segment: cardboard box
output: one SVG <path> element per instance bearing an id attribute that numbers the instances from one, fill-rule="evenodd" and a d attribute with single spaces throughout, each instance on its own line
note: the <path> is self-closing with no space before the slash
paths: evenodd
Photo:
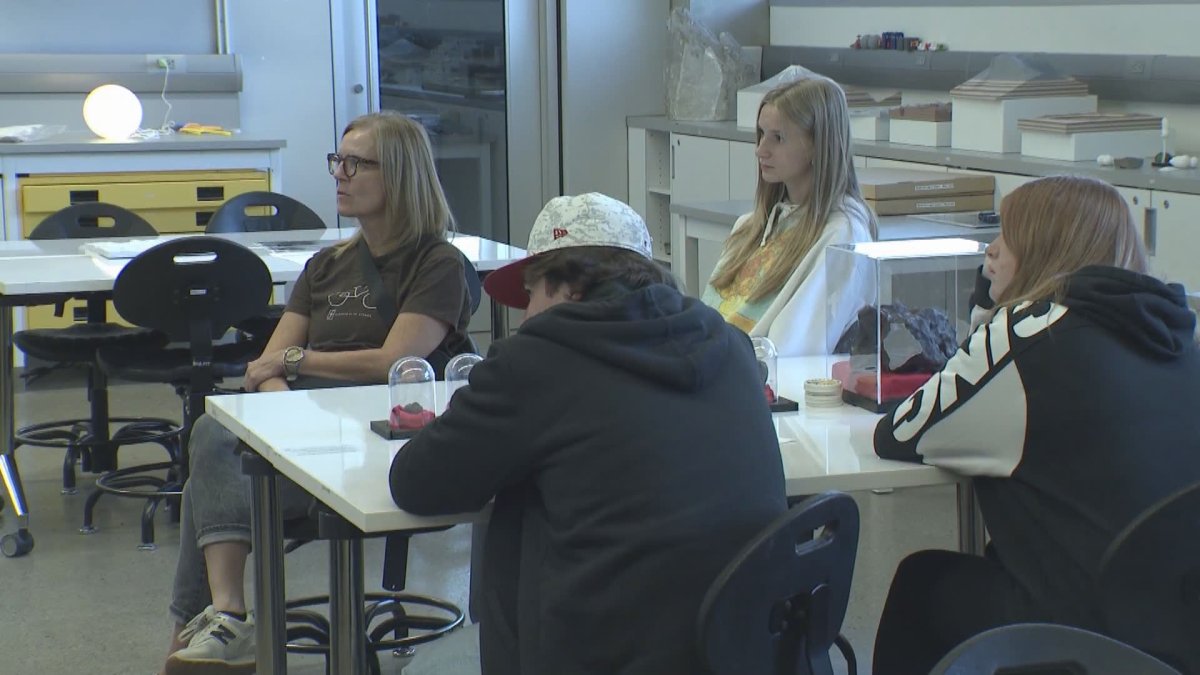
<path id="1" fill-rule="evenodd" d="M 957 195 L 993 195 L 995 188 L 995 176 L 980 174 L 960 174 L 902 169 L 870 168 L 856 169 L 856 172 L 864 198 L 876 200 L 922 198 L 932 196 Z"/>
<path id="2" fill-rule="evenodd" d="M 1099 155 L 1106 154 L 1116 157 L 1150 157 L 1160 150 L 1162 137 L 1160 130 L 1138 130 L 1067 134 L 1037 130 L 1021 130 L 1021 153 L 1026 156 L 1067 161 L 1095 161 Z"/>
<path id="3" fill-rule="evenodd" d="M 1093 95 L 1079 96 L 1016 98 L 993 100 L 959 97 L 953 97 L 952 146 L 957 149 L 1002 153 L 1016 153 L 1021 151 L 1021 136 L 1017 125 L 1019 119 L 1040 117 L 1046 115 L 1086 112 L 1095 112 L 1097 108 L 1097 97 Z"/>
<path id="4" fill-rule="evenodd" d="M 893 117 L 890 121 L 889 142 L 934 147 L 949 146 L 951 142 L 952 121 L 934 122 L 899 119 Z"/>
<path id="5" fill-rule="evenodd" d="M 991 210 L 994 206 L 995 176 L 978 174 L 958 174 L 900 169 L 881 169 L 868 168 L 856 170 L 863 197 L 878 216 Z"/>
<path id="6" fill-rule="evenodd" d="M 952 195 L 932 196 L 909 199 L 887 199 L 881 200 L 865 199 L 866 203 L 879 216 L 978 211 L 992 210 L 994 205 L 994 197 L 991 193 L 980 195 Z"/>

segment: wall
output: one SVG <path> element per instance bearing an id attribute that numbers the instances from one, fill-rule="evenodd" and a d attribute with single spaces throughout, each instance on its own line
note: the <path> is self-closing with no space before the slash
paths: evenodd
<path id="1" fill-rule="evenodd" d="M 1042 4 L 993 3 L 989 6 L 958 7 L 916 2 L 894 7 L 889 3 L 847 2 L 835 7 L 815 6 L 784 6 L 775 2 L 771 8 L 771 45 L 850 46 L 857 34 L 897 31 L 948 44 L 951 48 L 978 51 L 1040 51 L 1058 53 L 1106 53 L 1200 55 L 1200 48 L 1195 39 L 1195 28 L 1200 25 L 1200 4 L 1154 4 L 1133 2 L 1117 5 L 1099 2 L 1083 4 L 1046 1 Z"/>
<path id="2" fill-rule="evenodd" d="M 1200 25 L 1200 2 L 1150 2 L 1131 0 L 1119 4 L 1102 0 L 1028 0 L 1006 3 L 965 0 L 850 0 L 835 2 L 824 0 L 773 0 L 771 10 L 771 45 L 848 47 L 858 34 L 898 30 L 956 48 L 984 51 L 1074 53 L 1163 54 L 1181 56 L 1200 56 L 1200 45 L 1195 38 L 1195 27 Z M 1166 115 L 1170 120 L 1172 152 L 1200 152 L 1200 106 L 1133 102 L 1101 101 L 1101 110 L 1143 112 Z M 945 92 L 904 92 L 906 101 L 948 100 Z"/>
<path id="3" fill-rule="evenodd" d="M 324 164 L 324 155 L 337 147 L 333 121 L 330 19 L 330 0 L 254 0 L 250 2 L 229 2 L 229 50 L 242 56 L 243 90 L 239 96 L 241 120 L 209 119 L 196 96 L 167 94 L 175 106 L 171 117 L 177 121 L 197 121 L 239 127 L 244 137 L 282 139 L 288 143 L 283 153 L 284 192 L 309 204 L 328 224 L 336 224 L 335 194 Z M 5 52 L 127 54 L 148 53 L 211 54 L 216 52 L 217 38 L 214 0 L 104 0 L 62 0 L 52 3 L 21 3 L 9 0 L 0 5 L 0 50 Z M 52 95 L 35 97 L 19 95 L 0 100 L 0 125 L 45 122 L 67 123 L 72 129 L 84 129 L 79 111 L 83 95 Z M 146 117 L 142 126 L 158 126 L 164 109 L 156 95 L 142 95 Z M 3 113 L 19 107 L 20 119 Z M 288 19 L 286 32 L 279 29 L 282 16 Z"/>
<path id="4" fill-rule="evenodd" d="M 11 53 L 140 53 L 156 52 L 177 53 L 214 53 L 216 40 L 214 0 L 102 0 L 56 0 L 52 2 L 23 2 L 16 0 L 6 0 L 0 4 L 0 51 Z"/>
<path id="5" fill-rule="evenodd" d="M 678 4 L 682 6 L 688 6 L 695 17 L 704 25 L 716 34 L 727 31 L 743 46 L 768 44 L 769 36 L 769 9 L 767 0 L 680 0 Z"/>
<path id="6" fill-rule="evenodd" d="M 666 25 L 669 3 L 665 0 L 570 0 L 562 4 L 560 19 L 562 50 L 560 57 L 562 171 L 564 194 L 598 191 L 622 200 L 628 200 L 626 116 L 663 114 L 665 107 L 663 78 L 666 52 Z M 513 241 L 522 241 L 514 222 L 512 233 Z"/>
<path id="7" fill-rule="evenodd" d="M 249 137 L 286 139 L 287 146 L 283 153 L 283 192 L 308 204 L 330 226 L 336 226 L 336 194 L 333 182 L 326 169 L 325 154 L 336 150 L 338 138 L 334 126 L 332 51 L 330 28 L 330 0 L 254 0 L 250 2 L 229 2 L 229 51 L 241 55 L 245 82 L 241 98 L 242 133 Z M 280 18 L 287 16 L 286 30 L 280 30 Z"/>

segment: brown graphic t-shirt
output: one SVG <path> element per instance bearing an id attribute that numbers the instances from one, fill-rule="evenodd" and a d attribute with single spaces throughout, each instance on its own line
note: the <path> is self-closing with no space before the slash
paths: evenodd
<path id="1" fill-rule="evenodd" d="M 309 259 L 290 296 L 285 310 L 309 317 L 308 348 L 318 351 L 343 351 L 381 347 L 391 329 L 395 314 L 403 313 L 421 314 L 447 324 L 451 330 L 438 348 L 452 354 L 462 352 L 467 344 L 466 332 L 471 312 L 462 256 L 452 244 L 438 239 L 399 249 L 372 260 L 383 283 L 389 288 L 396 307 L 393 312 L 381 314 L 375 299 L 380 292 L 371 288 L 371 281 L 365 277 L 362 256 L 355 246 L 366 246 L 362 241 L 335 255 L 335 247 L 323 249 Z"/>

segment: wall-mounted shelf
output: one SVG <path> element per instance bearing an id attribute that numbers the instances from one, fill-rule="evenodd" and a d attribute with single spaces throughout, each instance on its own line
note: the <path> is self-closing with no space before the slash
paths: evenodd
<path id="1" fill-rule="evenodd" d="M 800 65 L 844 83 L 864 86 L 947 91 L 983 71 L 1000 52 L 936 51 L 908 52 L 843 48 L 770 46 L 763 49 L 763 78 L 772 76 L 789 65 Z M 1108 100 L 1194 104 L 1200 97 L 1200 58 L 1157 55 L 1069 54 L 1029 53 L 1065 74 L 1071 75 L 1087 83 L 1091 93 Z"/>
<path id="2" fill-rule="evenodd" d="M 148 66 L 146 54 L 0 54 L 0 94 L 35 94 L 86 93 L 102 84 L 120 84 L 137 93 L 159 93 L 164 87 L 164 71 Z M 239 56 L 232 54 L 189 54 L 176 56 L 184 66 L 169 75 L 169 93 L 239 93 L 242 88 L 242 72 Z"/>

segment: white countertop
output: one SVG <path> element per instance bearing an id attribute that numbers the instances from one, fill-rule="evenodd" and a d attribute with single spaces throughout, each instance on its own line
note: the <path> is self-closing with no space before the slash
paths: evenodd
<path id="1" fill-rule="evenodd" d="M 36 240 L 0 241 L 0 295 L 10 296 L 102 291 L 111 290 L 114 281 L 127 259 L 108 259 L 79 252 L 82 245 L 100 240 Z M 318 249 L 350 236 L 354 230 L 324 229 L 213 235 L 245 244 L 260 254 L 276 283 L 295 281 L 306 261 Z M 525 250 L 473 236 L 456 236 L 451 241 L 483 272 L 494 270 L 510 261 L 524 257 Z M 311 242 L 311 247 L 303 247 L 297 250 L 272 251 L 268 245 L 274 242 Z M 153 239 L 137 238 L 116 238 L 108 241 L 121 242 L 142 241 L 148 246 L 182 235 L 167 235 Z"/>
<path id="2" fill-rule="evenodd" d="M 246 138 L 237 133 L 231 136 L 211 135 L 197 135 L 176 133 L 155 139 L 132 139 L 116 141 L 102 139 L 87 131 L 68 131 L 43 140 L 12 143 L 0 142 L 0 156 L 11 155 L 90 153 L 207 151 L 254 150 L 274 150 L 286 147 L 286 141 L 277 139 L 262 139 Z"/>

